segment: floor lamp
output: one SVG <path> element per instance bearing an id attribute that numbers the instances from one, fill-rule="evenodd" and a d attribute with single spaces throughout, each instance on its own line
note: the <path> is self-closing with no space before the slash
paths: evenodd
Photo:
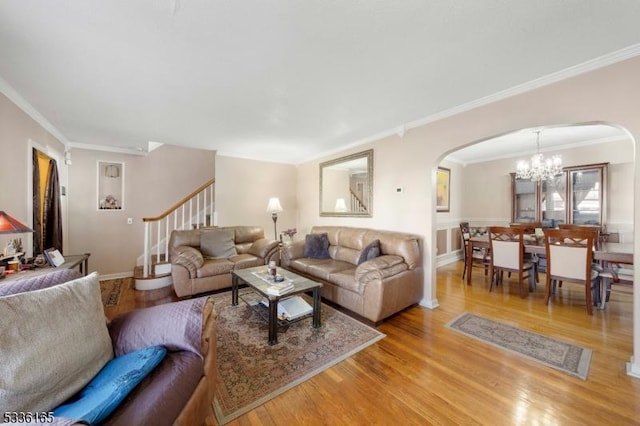
<path id="1" fill-rule="evenodd" d="M 271 213 L 272 214 L 272 218 L 274 225 L 274 239 L 278 241 L 276 224 L 277 220 L 277 213 L 283 211 L 282 207 L 277 197 L 274 197 L 269 199 L 268 205 L 266 211 Z"/>

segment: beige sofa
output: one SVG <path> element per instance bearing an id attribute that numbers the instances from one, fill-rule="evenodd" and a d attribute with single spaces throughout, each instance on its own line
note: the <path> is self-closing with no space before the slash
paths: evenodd
<path id="1" fill-rule="evenodd" d="M 322 297 L 339 305 L 375 323 L 379 322 L 391 315 L 420 301 L 423 293 L 423 275 L 421 241 L 417 236 L 405 233 L 338 226 L 316 226 L 311 229 L 310 234 L 319 234 L 326 233 L 328 237 L 328 258 L 313 258 L 305 256 L 305 241 L 297 241 L 283 246 L 281 254 L 282 258 L 282 266 L 301 275 L 323 283 Z M 379 240 L 379 255 L 369 260 L 364 259 L 358 264 L 363 251 L 375 240 Z"/>
<path id="2" fill-rule="evenodd" d="M 171 233 L 169 244 L 169 259 L 172 265 L 172 274 L 174 290 L 179 298 L 231 287 L 231 272 L 235 269 L 240 269 L 267 264 L 271 260 L 279 260 L 279 241 L 266 239 L 262 228 L 253 226 L 234 226 L 185 230 L 176 230 Z"/>

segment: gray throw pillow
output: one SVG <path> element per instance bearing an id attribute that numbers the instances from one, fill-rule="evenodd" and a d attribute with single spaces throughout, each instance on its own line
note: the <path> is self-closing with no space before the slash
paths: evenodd
<path id="1" fill-rule="evenodd" d="M 319 233 L 317 234 L 310 234 L 306 235 L 305 239 L 305 243 L 304 256 L 308 258 L 323 259 L 330 258 L 328 250 L 329 246 L 328 233 Z"/>
<path id="2" fill-rule="evenodd" d="M 380 240 L 376 239 L 366 246 L 362 251 L 358 259 L 357 266 L 366 261 L 374 259 L 380 255 L 380 248 L 379 241 Z"/>
<path id="3" fill-rule="evenodd" d="M 201 231 L 200 244 L 200 248 L 204 257 L 213 258 L 227 258 L 237 255 L 234 238 L 235 234 L 233 229 L 214 229 L 214 230 Z"/>

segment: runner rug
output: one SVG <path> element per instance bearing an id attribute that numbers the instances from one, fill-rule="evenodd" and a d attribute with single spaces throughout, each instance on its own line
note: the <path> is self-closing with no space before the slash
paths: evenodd
<path id="1" fill-rule="evenodd" d="M 385 337 L 382 333 L 322 303 L 321 328 L 312 328 L 311 317 L 278 329 L 278 344 L 271 346 L 267 343 L 268 331 L 267 322 L 258 311 L 242 301 L 236 306 L 231 306 L 231 292 L 211 296 L 215 299 L 215 310 L 218 314 L 217 345 L 218 384 L 213 404 L 218 423 L 224 424 L 253 409 Z"/>
<path id="2" fill-rule="evenodd" d="M 121 296 L 123 291 L 129 284 L 130 278 L 123 278 L 121 279 L 112 279 L 108 280 L 100 281 L 101 293 L 103 304 L 105 307 L 109 307 L 118 305 Z"/>
<path id="3" fill-rule="evenodd" d="M 518 354 L 574 376 L 586 380 L 592 354 L 591 350 L 495 321 L 468 313 L 464 313 L 446 325 L 450 328 L 492 345 Z"/>

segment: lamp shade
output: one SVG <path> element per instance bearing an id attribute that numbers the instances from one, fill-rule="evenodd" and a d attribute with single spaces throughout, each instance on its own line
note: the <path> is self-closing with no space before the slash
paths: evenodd
<path id="1" fill-rule="evenodd" d="M 33 232 L 33 230 L 20 222 L 11 216 L 7 214 L 3 211 L 0 211 L 0 234 L 7 234 L 20 233 Z"/>
<path id="2" fill-rule="evenodd" d="M 271 213 L 275 213 L 283 211 L 282 207 L 278 198 L 274 197 L 269 199 L 268 205 L 266 211 Z"/>
<path id="3" fill-rule="evenodd" d="M 347 208 L 346 203 L 344 198 L 338 198 L 337 200 L 336 198 L 335 211 L 340 212 L 346 212 L 347 210 Z"/>

